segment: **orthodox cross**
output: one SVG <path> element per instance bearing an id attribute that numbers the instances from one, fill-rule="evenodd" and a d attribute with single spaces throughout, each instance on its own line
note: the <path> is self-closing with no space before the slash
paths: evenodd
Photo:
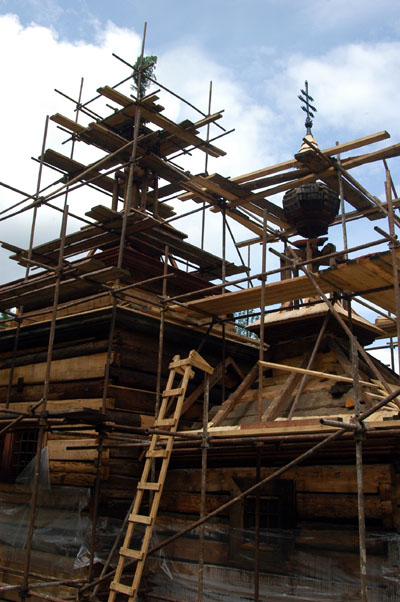
<path id="1" fill-rule="evenodd" d="M 308 90 L 308 82 L 306 79 L 305 84 L 305 90 L 301 89 L 302 95 L 298 95 L 298 97 L 304 105 L 301 106 L 302 110 L 306 112 L 307 116 L 306 118 L 305 125 L 307 131 L 306 134 L 311 134 L 311 128 L 313 124 L 312 119 L 315 117 L 313 112 L 317 112 L 317 110 L 314 106 L 309 103 L 315 100 L 309 95 Z"/>

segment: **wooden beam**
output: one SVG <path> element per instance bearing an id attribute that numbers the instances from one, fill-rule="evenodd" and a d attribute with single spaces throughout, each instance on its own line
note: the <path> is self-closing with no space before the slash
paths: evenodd
<path id="1" fill-rule="evenodd" d="M 258 363 L 256 363 L 251 369 L 245 378 L 240 384 L 236 390 L 224 401 L 221 408 L 217 413 L 209 425 L 214 427 L 220 425 L 221 423 L 233 408 L 240 400 L 240 399 L 256 380 L 258 376 Z"/>
<path id="2" fill-rule="evenodd" d="M 351 378 L 329 373 L 328 373 L 292 366 L 265 361 L 258 361 L 263 367 L 279 370 L 298 373 L 325 379 L 353 383 L 353 379 Z M 379 386 L 367 381 L 359 380 L 360 384 L 371 387 L 376 388 Z"/>
<path id="3" fill-rule="evenodd" d="M 287 380 L 279 394 L 272 401 L 263 414 L 262 419 L 263 422 L 275 419 L 285 409 L 290 397 L 302 378 L 302 374 L 293 371 Z M 307 353 L 304 357 L 299 367 L 304 369 L 307 365 L 310 358 L 311 353 Z"/>
<path id="4" fill-rule="evenodd" d="M 371 144 L 391 137 L 387 131 L 382 131 L 352 141 L 327 148 L 321 151 L 325 156 L 335 155 L 357 148 Z M 247 182 L 264 176 L 295 167 L 301 167 L 300 163 L 294 159 L 292 159 L 281 163 L 239 176 L 231 179 L 233 181 L 239 183 Z"/>
<path id="5" fill-rule="evenodd" d="M 85 131 L 86 127 L 64 116 L 59 113 L 57 113 L 49 118 L 52 120 L 52 121 L 74 133 L 79 134 Z"/>

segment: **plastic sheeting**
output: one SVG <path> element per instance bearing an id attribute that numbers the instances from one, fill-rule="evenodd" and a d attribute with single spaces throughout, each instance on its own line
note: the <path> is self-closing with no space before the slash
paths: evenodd
<path id="1" fill-rule="evenodd" d="M 42 564 L 44 558 L 48 569 L 82 568 L 89 563 L 89 546 L 91 527 L 90 517 L 83 511 L 88 505 L 91 491 L 87 488 L 64 486 L 54 487 L 50 485 L 47 448 L 43 448 L 41 456 L 39 483 L 38 506 L 32 543 L 32 562 L 36 559 Z M 30 490 L 33 480 L 35 457 L 17 478 L 15 490 L 4 491 L 0 492 L 0 540 L 2 560 L 18 560 L 26 546 L 30 513 Z M 66 563 L 67 558 L 71 561 Z"/>
<path id="2" fill-rule="evenodd" d="M 281 601 L 295 600 L 299 602 L 344 601 L 360 601 L 358 535 L 356 530 L 320 530 L 305 528 L 293 530 L 261 530 L 260 535 L 260 559 L 259 590 L 260 600 Z M 254 531 L 218 528 L 207 525 L 205 543 L 204 586 L 204 599 L 208 602 L 247 602 L 254 599 Z M 197 572 L 198 564 L 194 556 L 189 560 L 186 550 L 199 548 L 198 532 L 184 538 L 181 545 L 165 557 L 148 559 L 146 578 L 146 589 L 156 596 L 160 595 L 187 602 L 197 602 Z M 400 598 L 400 535 L 396 533 L 367 533 L 367 554 L 368 602 L 397 602 Z M 163 539 L 173 530 L 166 530 L 157 536 Z"/>

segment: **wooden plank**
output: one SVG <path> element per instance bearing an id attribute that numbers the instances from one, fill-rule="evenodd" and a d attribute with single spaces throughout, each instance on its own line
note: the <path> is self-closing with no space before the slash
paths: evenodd
<path id="1" fill-rule="evenodd" d="M 363 165 L 368 163 L 390 158 L 396 157 L 400 155 L 400 144 L 396 144 L 391 146 L 380 149 L 367 154 L 365 154 L 355 157 L 349 157 L 342 160 L 342 165 L 346 170 Z"/>
<path id="2" fill-rule="evenodd" d="M 145 102 L 140 104 L 142 117 L 175 135 L 182 140 L 197 147 L 215 157 L 223 156 L 227 153 L 201 139 L 195 135 L 189 132 L 164 116 L 145 106 Z M 98 89 L 99 93 L 121 104 L 126 103 L 122 106 L 127 106 L 126 101 L 127 97 L 123 98 L 122 94 L 107 86 Z M 129 99 L 131 105 L 133 101 Z"/>
<path id="3" fill-rule="evenodd" d="M 51 478 L 58 473 L 72 473 L 82 475 L 90 474 L 95 476 L 97 472 L 97 464 L 96 459 L 90 462 L 77 460 L 76 461 L 54 460 L 49 461 L 49 469 L 51 474 Z M 107 462 L 103 458 L 100 472 L 102 479 L 108 479 L 110 472 L 110 468 L 104 464 Z"/>
<path id="4" fill-rule="evenodd" d="M 65 381 L 90 379 L 104 376 L 105 363 L 106 357 L 106 353 L 100 353 L 84 356 L 52 361 L 51 368 L 50 381 Z M 41 362 L 41 363 L 24 366 L 19 366 L 14 369 L 13 378 L 13 384 L 16 384 L 18 380 L 22 378 L 24 383 L 28 384 L 44 382 L 47 362 Z M 10 369 L 2 369 L 0 372 L 0 386 L 8 385 Z"/>
<path id="5" fill-rule="evenodd" d="M 189 354 L 189 362 L 192 366 L 197 368 L 209 374 L 213 374 L 214 368 L 207 362 L 204 359 L 196 350 L 191 350 Z"/>
<path id="6" fill-rule="evenodd" d="M 337 267 L 328 268 L 314 275 L 315 280 L 324 293 L 342 291 L 362 292 L 362 296 L 381 307 L 393 311 L 394 301 L 394 293 L 392 287 L 388 292 L 380 291 L 371 294 L 367 289 L 383 286 L 388 282 L 381 281 L 377 285 L 375 274 L 369 269 L 367 261 L 374 263 L 376 258 L 386 258 L 390 262 L 390 252 L 384 252 L 348 262 Z M 186 313 L 191 309 L 197 309 L 215 314 L 225 314 L 260 307 L 261 299 L 261 286 L 248 289 L 211 296 L 187 303 L 187 308 L 176 308 L 177 312 Z M 315 288 L 307 276 L 298 277 L 270 283 L 265 286 L 265 297 L 266 305 L 270 305 L 312 296 L 316 294 Z M 400 260 L 400 248 L 396 252 Z M 365 274 L 367 274 L 370 282 L 366 282 Z M 358 264 L 362 260 L 363 268 Z M 359 274 L 363 269 L 363 277 Z"/>
<path id="7" fill-rule="evenodd" d="M 280 392 L 270 404 L 262 416 L 262 421 L 274 420 L 286 407 L 293 392 L 302 379 L 302 375 L 300 373 L 292 371 L 289 377 Z M 301 362 L 299 367 L 304 369 L 307 365 L 311 354 L 307 353 Z"/>
<path id="8" fill-rule="evenodd" d="M 75 437 L 74 439 L 50 440 L 47 442 L 49 458 L 50 461 L 61 460 L 65 462 L 72 461 L 97 461 L 98 453 L 96 449 L 80 449 L 83 447 L 96 445 L 96 438 L 79 438 L 78 441 Z M 104 456 L 106 459 L 110 453 L 106 450 L 103 451 Z M 79 447 L 79 449 L 66 449 L 70 447 Z"/>
<path id="9" fill-rule="evenodd" d="M 353 383 L 353 379 L 351 378 L 339 375 L 302 368 L 290 365 L 280 364 L 272 362 L 266 361 L 259 361 L 259 364 L 268 368 L 272 368 L 276 370 L 280 370 L 298 373 L 317 377 L 322 378 L 345 382 Z M 374 387 L 378 386 L 370 382 L 361 380 L 360 379 L 359 383 L 366 386 Z"/>
<path id="10" fill-rule="evenodd" d="M 58 400 L 48 400 L 46 406 L 46 411 L 69 409 L 81 409 L 86 408 L 96 410 L 102 410 L 102 404 L 103 400 L 101 398 L 93 399 L 88 399 L 82 398 L 80 399 Z M 32 402 L 15 402 L 9 404 L 9 409 L 15 411 L 28 412 L 32 406 Z M 112 410 L 115 405 L 115 399 L 106 398 L 106 409 Z M 2 410 L 6 409 L 6 404 L 1 402 L 0 407 Z M 41 409 L 41 405 L 36 411 L 36 413 L 40 413 Z"/>
<path id="11" fill-rule="evenodd" d="M 200 509 L 200 493 L 196 493 L 164 491 L 160 503 L 160 509 L 164 511 L 177 512 L 185 514 L 198 514 Z M 229 493 L 224 494 L 210 494 L 206 496 L 206 513 L 213 511 L 229 499 Z M 224 514 L 226 515 L 228 511 Z"/>
<path id="12" fill-rule="evenodd" d="M 226 152 L 211 144 L 203 140 L 197 136 L 188 132 L 167 118 L 144 107 L 142 107 L 141 112 L 143 118 L 148 120 L 167 131 L 175 135 L 180 139 L 194 146 L 199 149 L 209 153 L 212 156 L 216 158 L 226 155 Z"/>
<path id="13" fill-rule="evenodd" d="M 253 288 L 206 297 L 202 299 L 187 303 L 188 309 L 198 309 L 216 314 L 222 314 L 231 313 L 246 309 L 259 308 L 261 301 L 261 292 L 262 286 L 254 287 Z M 315 289 L 306 275 L 294 278 L 270 283 L 266 285 L 265 289 L 266 305 L 272 305 L 278 303 L 311 296 L 315 294 Z M 316 279 L 324 292 L 332 292 L 338 288 L 331 284 L 320 280 L 317 274 Z M 185 309 L 176 308 L 178 312 L 185 313 Z"/>
<path id="14" fill-rule="evenodd" d="M 85 142 L 97 146 L 102 149 L 112 153 L 120 149 L 122 149 L 126 146 L 127 140 L 121 136 L 99 123 L 92 123 L 85 131 L 80 134 L 80 138 Z M 123 154 L 118 156 L 121 158 L 125 154 L 127 159 L 130 154 L 130 150 L 125 150 Z M 142 154 L 142 153 L 139 149 L 139 153 Z"/>
<path id="15" fill-rule="evenodd" d="M 98 93 L 108 98 L 114 102 L 125 108 L 129 106 L 137 107 L 137 105 L 134 99 L 123 94 L 117 90 L 108 86 L 104 86 L 97 89 Z M 142 100 L 142 102 L 150 104 L 154 104 L 154 100 L 157 100 L 159 97 L 154 94 L 152 94 Z"/>
<path id="16" fill-rule="evenodd" d="M 341 368 L 346 376 L 351 377 L 353 373 L 353 368 L 352 364 L 349 359 L 333 337 L 328 335 L 327 340 L 328 345 L 331 350 L 336 356 Z"/>
<path id="17" fill-rule="evenodd" d="M 296 480 L 296 492 L 333 493 L 346 493 L 357 494 L 356 470 L 354 465 L 332 465 L 298 466 L 286 472 L 279 477 L 281 479 Z M 207 492 L 216 493 L 223 491 L 230 492 L 232 487 L 232 478 L 255 478 L 255 468 L 237 468 L 225 467 L 223 468 L 209 468 L 207 472 Z M 182 492 L 199 493 L 201 488 L 201 475 L 199 469 L 186 469 L 170 470 L 166 481 L 165 490 Z M 369 494 L 377 494 L 379 482 L 392 483 L 391 464 L 380 464 L 372 465 L 366 464 L 363 469 L 364 473 L 364 493 Z M 261 467 L 261 480 L 275 471 L 275 467 Z"/>
<path id="18" fill-rule="evenodd" d="M 297 493 L 296 498 L 296 503 L 298 515 L 300 519 L 314 519 L 318 518 L 339 519 L 356 519 L 358 515 L 357 500 L 357 496 L 342 494 L 338 495 Z M 374 496 L 365 496 L 365 513 L 367 519 L 379 519 L 383 517 L 384 512 L 382 503 L 378 495 Z"/>
<path id="19" fill-rule="evenodd" d="M 380 141 L 391 137 L 387 131 L 382 131 L 375 134 L 369 135 L 352 141 L 327 148 L 321 151 L 325 156 L 335 155 Z M 295 167 L 299 167 L 301 165 L 294 159 L 284 162 L 233 178 L 232 181 L 239 183 L 247 182 L 258 178 L 264 176 Z"/>
<path id="20" fill-rule="evenodd" d="M 109 282 L 119 277 L 131 278 L 128 270 L 122 270 L 111 266 L 85 275 L 87 277 L 82 279 L 70 278 L 60 283 L 60 302 L 65 301 L 79 296 L 83 297 L 89 295 L 94 290 L 98 290 L 98 284 Z M 0 300 L 0 307 L 5 308 L 17 305 L 25 305 L 30 307 L 45 306 L 50 303 L 54 296 L 55 280 L 53 276 L 53 283 L 24 294 L 19 294 L 19 289 L 16 290 L 14 295 L 3 296 Z"/>
<path id="21" fill-rule="evenodd" d="M 221 409 L 217 413 L 209 425 L 215 427 L 221 423 L 231 410 L 245 393 L 257 379 L 259 370 L 257 362 L 250 370 L 245 378 L 240 384 L 237 388 L 223 403 Z"/>
<path id="22" fill-rule="evenodd" d="M 290 224 L 285 219 L 283 209 L 266 199 L 262 198 L 262 203 L 258 202 L 258 197 L 227 178 L 225 178 L 219 174 L 213 174 L 207 178 L 200 176 L 196 176 L 191 179 L 189 183 L 185 183 L 185 188 L 193 191 L 179 196 L 179 199 L 183 201 L 191 199 L 200 200 L 208 202 L 215 203 L 214 207 L 215 211 L 220 210 L 218 202 L 220 196 L 230 201 L 229 206 L 232 210 L 237 205 L 242 205 L 262 216 L 264 207 L 268 210 L 268 219 L 274 224 L 286 229 L 290 228 Z M 216 199 L 207 196 L 207 193 L 217 195 Z M 237 221 L 236 216 L 241 214 L 235 214 L 233 211 L 231 217 Z M 257 206 L 252 204 L 253 200 Z"/>
<path id="23" fill-rule="evenodd" d="M 235 210 L 226 209 L 226 214 L 234 220 L 242 225 L 261 238 L 263 235 L 263 229 L 259 226 L 253 222 L 245 215 Z"/>
<path id="24" fill-rule="evenodd" d="M 182 408 L 182 415 L 193 405 L 204 392 L 205 381 L 203 380 L 190 395 L 188 395 L 184 401 Z M 209 386 L 210 390 L 222 377 L 222 371 L 223 365 L 221 361 L 215 368 L 209 380 Z M 233 359 L 229 357 L 225 362 L 225 369 L 231 364 L 237 372 L 238 368 Z M 242 373 L 240 378 L 244 379 L 244 375 Z"/>
<path id="25" fill-rule="evenodd" d="M 61 126 L 77 134 L 79 134 L 87 128 L 85 127 L 75 121 L 68 118 L 59 113 L 54 114 L 49 119 Z"/>

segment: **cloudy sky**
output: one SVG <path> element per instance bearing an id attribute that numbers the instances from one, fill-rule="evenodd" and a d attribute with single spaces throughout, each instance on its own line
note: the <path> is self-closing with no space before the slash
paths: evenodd
<path id="1" fill-rule="evenodd" d="M 400 141 L 398 86 L 400 79 L 400 20 L 397 0 L 219 0 L 196 2 L 189 0 L 118 0 L 113 3 L 102 0 L 0 0 L 1 94 L 2 135 L 0 180 L 29 193 L 35 192 L 38 164 L 30 158 L 39 156 L 46 114 L 60 112 L 74 119 L 74 105 L 55 92 L 55 87 L 76 100 L 83 76 L 83 100 L 92 99 L 98 86 L 116 83 L 130 74 L 128 68 L 111 56 L 114 52 L 133 64 L 139 54 L 144 22 L 148 22 L 145 54 L 158 55 L 157 79 L 207 112 L 209 81 L 213 82 L 212 111 L 224 109 L 224 126 L 236 131 L 216 143 L 228 152 L 227 158 L 210 160 L 209 171 L 234 176 L 291 158 L 299 148 L 304 131 L 304 113 L 300 110 L 297 94 L 307 78 L 318 110 L 312 131 L 321 148 L 387 129 L 393 138 L 384 145 Z M 29 239 L 29 213 L 12 221 L 0 221 L 0 239 L 26 247 Z M 379 165 L 352 171 L 371 192 L 383 198 L 383 167 Z M 44 208 L 40 213 L 36 238 L 37 242 L 58 236 L 59 215 Z M 196 112 L 161 92 L 160 101 L 171 119 L 198 119 Z M 46 145 L 69 155 L 70 144 L 61 145 L 67 137 L 51 123 Z M 85 195 L 70 198 L 71 209 L 78 211 L 107 200 Z M 15 193 L 0 187 L 0 212 L 22 198 Z M 218 253 L 219 238 L 215 236 L 217 215 L 210 224 L 209 248 Z M 20 275 L 13 265 L 6 267 L 3 253 L 1 282 Z M 190 168 L 194 173 L 204 170 L 204 157 L 199 153 L 193 156 Z M 94 151 L 78 146 L 75 156 L 80 161 L 92 160 Z M 353 227 L 351 244 L 368 236 L 357 222 Z M 195 242 L 199 231 L 197 219 L 183 225 Z M 396 184 L 400 159 L 393 159 L 389 164 Z M 43 182 L 48 183 L 58 175 L 46 169 Z M 240 240 L 252 235 L 235 227 L 234 232 Z M 109 109 L 99 104 L 96 109 L 105 114 Z M 230 247 L 231 258 L 235 260 L 234 249 Z M 339 240 L 340 231 L 331 235 Z M 220 134 L 215 128 L 210 136 Z M 81 116 L 82 124 L 90 121 Z"/>

